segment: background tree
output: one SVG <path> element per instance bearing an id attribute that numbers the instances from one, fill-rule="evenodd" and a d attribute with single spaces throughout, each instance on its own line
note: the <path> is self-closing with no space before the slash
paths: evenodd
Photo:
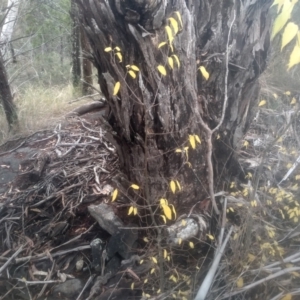
<path id="1" fill-rule="evenodd" d="M 9 125 L 9 129 L 12 129 L 18 122 L 16 107 L 14 103 L 11 91 L 8 80 L 7 73 L 5 67 L 4 58 L 8 57 L 7 53 L 10 48 L 10 45 L 18 13 L 18 9 L 20 2 L 19 0 L 13 1 L 8 0 L 7 7 L 5 10 L 5 16 L 2 21 L 2 29 L 0 32 L 0 96 L 3 106 L 7 121 Z"/>
<path id="2" fill-rule="evenodd" d="M 71 0 L 71 9 L 70 13 L 72 21 L 72 32 L 71 36 L 72 46 L 72 67 L 73 81 L 73 85 L 75 88 L 79 86 L 80 82 L 81 75 L 81 71 L 80 50 L 80 26 L 78 20 L 78 11 L 76 3 L 74 0 Z"/>
<path id="3" fill-rule="evenodd" d="M 90 47 L 89 42 L 88 40 L 85 32 L 83 26 L 80 26 L 80 43 L 81 47 L 82 65 L 82 80 L 83 78 L 82 87 L 82 94 L 84 95 L 89 94 L 91 84 L 92 85 L 93 85 L 93 81 L 92 64 L 89 58 L 91 50 Z"/>
<path id="4" fill-rule="evenodd" d="M 93 52 L 101 89 L 108 100 L 112 113 L 109 122 L 111 129 L 106 135 L 117 147 L 120 157 L 121 167 L 131 182 L 136 182 L 143 186 L 146 198 L 152 202 L 165 195 L 170 179 L 177 179 L 183 187 L 183 192 L 171 197 L 172 202 L 183 210 L 190 208 L 190 204 L 210 197 L 213 202 L 214 194 L 213 189 L 219 187 L 212 181 L 226 171 L 238 173 L 238 167 L 235 163 L 234 155 L 246 130 L 251 122 L 259 90 L 258 77 L 265 68 L 269 45 L 269 33 L 270 23 L 267 13 L 272 1 L 186 1 L 182 0 L 168 1 L 90 1 L 76 0 L 81 14 L 81 20 L 85 27 Z M 202 145 L 195 147 L 195 140 L 199 135 Z M 212 154 L 215 159 L 214 170 L 211 161 Z"/>

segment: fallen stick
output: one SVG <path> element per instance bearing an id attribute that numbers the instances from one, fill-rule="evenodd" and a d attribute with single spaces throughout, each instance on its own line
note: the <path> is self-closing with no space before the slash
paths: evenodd
<path id="1" fill-rule="evenodd" d="M 14 258 L 18 256 L 18 255 L 23 249 L 23 244 L 7 261 L 8 262 L 3 263 L 5 264 L 0 268 L 0 275 L 1 277 L 2 273 L 11 262 Z"/>
<path id="2" fill-rule="evenodd" d="M 220 260 L 222 256 L 231 234 L 233 229 L 233 226 L 231 226 L 224 241 L 222 245 L 217 252 L 211 267 L 206 276 L 200 287 L 196 296 L 194 300 L 205 300 L 209 289 L 211 285 L 218 267 L 219 265 Z"/>

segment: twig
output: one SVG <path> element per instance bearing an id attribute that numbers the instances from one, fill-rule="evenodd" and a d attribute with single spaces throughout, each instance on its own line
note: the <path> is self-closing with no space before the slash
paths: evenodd
<path id="1" fill-rule="evenodd" d="M 43 284 L 47 283 L 45 284 L 56 283 L 61 283 L 61 281 L 60 280 L 56 280 L 40 281 L 28 281 L 24 279 L 14 278 L 20 282 L 22 282 L 26 284 L 27 285 L 32 285 Z"/>
<path id="2" fill-rule="evenodd" d="M 207 151 L 206 158 L 208 173 L 208 182 L 210 199 L 211 199 L 214 210 L 217 215 L 220 213 L 216 203 L 214 192 L 214 175 L 212 161 L 212 136 L 214 132 L 218 130 L 224 121 L 225 115 L 228 99 L 228 76 L 229 70 L 228 66 L 229 58 L 229 42 L 233 24 L 235 20 L 236 14 L 234 9 L 234 14 L 233 19 L 230 25 L 228 35 L 226 49 L 226 57 L 225 88 L 225 94 L 222 112 L 221 118 L 218 124 L 214 129 L 210 129 L 207 124 L 206 125 L 201 116 L 199 120 L 200 124 L 206 132 L 207 144 Z"/>
<path id="3" fill-rule="evenodd" d="M 74 188 L 75 187 L 80 186 L 84 183 L 80 182 L 76 184 L 74 184 L 63 189 L 58 192 L 53 194 L 42 200 L 32 205 L 31 206 L 31 207 L 35 207 L 39 206 L 44 203 L 51 199 L 56 197 L 60 195 L 64 192 L 69 191 L 69 190 Z"/>
<path id="4" fill-rule="evenodd" d="M 99 92 L 97 92 L 97 93 L 89 95 L 86 95 L 75 99 L 68 102 L 68 104 L 70 104 L 87 98 L 93 98 L 91 97 L 99 95 Z"/>
<path id="5" fill-rule="evenodd" d="M 27 140 L 26 140 L 22 142 L 18 145 L 18 146 L 8 151 L 0 153 L 0 156 L 2 156 L 13 152 L 21 147 L 25 144 Z"/>
<path id="6" fill-rule="evenodd" d="M 300 270 L 300 267 L 290 267 L 292 268 L 287 268 L 276 273 L 270 275 L 265 278 L 262 279 L 243 287 L 240 290 L 223 295 L 221 299 L 224 299 L 241 293 L 251 289 L 254 287 L 255 287 L 270 280 L 286 274 L 289 273 L 293 272 L 298 271 Z"/>
<path id="7" fill-rule="evenodd" d="M 8 259 L 0 269 L 0 275 L 1 277 L 2 273 L 11 262 L 14 258 L 18 256 L 18 255 L 23 249 L 23 245 L 21 245 L 19 249 Z"/>
<path id="8" fill-rule="evenodd" d="M 83 288 L 80 293 L 76 299 L 76 300 L 80 300 L 81 297 L 83 293 L 89 285 L 93 280 L 95 278 L 95 274 L 91 275 L 85 284 Z"/>
<path id="9" fill-rule="evenodd" d="M 236 17 L 236 13 L 234 9 L 233 14 L 233 19 L 230 25 L 228 33 L 226 48 L 226 59 L 225 66 L 226 70 L 225 75 L 225 83 L 224 100 L 221 118 L 217 126 L 213 129 L 212 130 L 212 134 L 219 129 L 223 122 L 225 117 L 226 107 L 227 109 L 228 95 L 228 82 L 229 66 L 228 68 L 229 62 L 229 42 L 232 29 Z"/>
<path id="10" fill-rule="evenodd" d="M 204 280 L 201 285 L 195 298 L 195 300 L 205 300 L 209 289 L 212 283 L 215 274 L 219 265 L 220 260 L 222 256 L 228 241 L 233 229 L 233 226 L 231 226 L 223 243 L 221 247 L 217 250 L 217 254 L 215 255 L 213 263 Z"/>
<path id="11" fill-rule="evenodd" d="M 55 265 L 55 261 L 53 261 L 52 267 L 50 271 L 45 280 L 46 281 L 50 279 L 51 279 L 52 275 Z M 46 282 L 45 284 L 39 293 L 37 297 L 37 299 L 41 297 L 43 294 L 48 285 Z"/>
<path id="12" fill-rule="evenodd" d="M 226 218 L 227 202 L 227 198 L 225 197 L 223 209 L 223 214 L 221 227 L 219 236 L 218 240 L 219 244 L 219 248 L 221 246 L 223 239 L 225 228 L 226 222 Z M 217 254 L 217 251 L 216 252 Z"/>
<path id="13" fill-rule="evenodd" d="M 18 263 L 26 261 L 40 261 L 45 259 L 49 259 L 49 256 L 46 254 L 42 253 L 35 256 L 29 256 L 16 259 L 16 263 Z M 85 246 L 81 246 L 66 250 L 61 251 L 51 254 L 51 255 L 53 258 L 59 256 L 72 252 L 82 251 L 91 248 L 90 245 L 83 245 Z"/>

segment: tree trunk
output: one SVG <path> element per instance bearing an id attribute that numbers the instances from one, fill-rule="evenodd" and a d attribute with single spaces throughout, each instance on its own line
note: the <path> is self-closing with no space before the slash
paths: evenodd
<path id="1" fill-rule="evenodd" d="M 272 0 L 231 0 L 221 1 L 217 0 L 129 1 L 118 1 L 76 0 L 79 6 L 81 20 L 85 27 L 93 52 L 101 89 L 108 100 L 112 113 L 109 122 L 112 131 L 106 135 L 117 145 L 122 169 L 128 177 L 128 182 L 140 185 L 145 196 L 152 203 L 163 196 L 182 211 L 189 211 L 191 205 L 212 196 L 211 186 L 218 192 L 218 187 L 212 184 L 222 169 L 228 170 L 229 164 L 233 162 L 233 154 L 240 144 L 244 134 L 250 124 L 259 91 L 258 77 L 265 68 L 269 45 L 269 32 L 270 22 L 267 15 Z M 174 194 L 170 192 L 169 184 L 171 180 L 176 180 L 182 185 L 182 191 Z M 198 135 L 202 142 L 192 149 L 193 135 Z M 210 164 L 211 150 L 210 143 L 211 137 L 213 146 L 214 174 Z M 206 80 L 199 70 L 200 66 L 205 67 L 210 77 Z M 117 95 L 112 95 L 116 82 L 120 82 L 120 89 Z M 165 66 L 166 77 L 158 70 L 157 66 Z M 133 64 L 139 68 L 139 73 L 128 66 Z M 137 78 L 132 78 L 129 71 L 135 72 Z M 222 116 L 223 106 L 227 98 L 227 105 Z M 119 49 L 114 47 L 119 47 L 123 59 L 120 63 Z M 176 24 L 180 30 L 175 36 Z M 166 45 L 159 47 L 160 42 L 167 42 Z M 211 129 L 218 127 L 212 135 Z M 167 62 L 173 62 L 173 69 Z M 183 147 L 190 147 L 186 153 Z M 181 66 L 175 61 L 177 56 Z"/>
<path id="2" fill-rule="evenodd" d="M 80 38 L 81 42 L 82 58 L 82 74 L 83 79 L 82 88 L 82 94 L 85 95 L 89 94 L 90 88 L 90 87 L 93 83 L 92 72 L 92 64 L 90 60 L 88 59 L 88 55 L 90 55 L 90 51 L 91 53 L 89 42 L 86 36 L 85 30 L 84 30 L 83 26 L 80 26 Z"/>
<path id="3" fill-rule="evenodd" d="M 9 52 L 9 46 L 12 36 L 14 28 L 15 23 L 16 23 L 20 1 L 18 0 L 8 0 L 7 7 L 8 7 L 8 11 L 5 17 L 4 21 L 4 25 L 3 25 L 0 37 L 0 43 L 1 53 L 4 60 L 6 57 Z"/>
<path id="4" fill-rule="evenodd" d="M 71 37 L 72 45 L 72 54 L 71 52 L 72 60 L 72 67 L 73 81 L 73 85 L 75 88 L 79 86 L 80 82 L 81 74 L 80 50 L 80 26 L 78 20 L 78 9 L 75 0 L 71 0 L 71 9 L 72 29 L 72 33 Z"/>
<path id="5" fill-rule="evenodd" d="M 13 99 L 8 81 L 6 70 L 3 61 L 1 53 L 0 55 L 0 96 L 1 100 L 10 130 L 14 128 L 17 125 L 18 121 L 16 108 L 13 102 Z"/>

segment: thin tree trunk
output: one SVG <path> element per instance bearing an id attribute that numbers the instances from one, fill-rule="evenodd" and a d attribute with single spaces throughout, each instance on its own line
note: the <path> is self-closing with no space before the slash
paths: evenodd
<path id="1" fill-rule="evenodd" d="M 13 98 L 12 95 L 8 81 L 6 70 L 4 65 L 2 56 L 0 53 L 0 96 L 1 100 L 10 130 L 16 127 L 18 123 L 17 113 L 16 108 L 13 102 Z"/>
<path id="2" fill-rule="evenodd" d="M 89 55 L 91 51 L 88 39 L 87 40 L 86 34 L 82 25 L 80 27 L 80 38 L 81 42 L 82 58 L 82 75 L 83 79 L 82 88 L 82 95 L 86 95 L 90 93 L 90 87 L 93 83 L 92 72 L 92 65 L 91 61 L 87 58 L 87 55 Z"/>
<path id="3" fill-rule="evenodd" d="M 71 52 L 72 60 L 72 68 L 73 80 L 73 84 L 74 88 L 79 87 L 80 83 L 81 73 L 80 51 L 80 26 L 78 20 L 78 11 L 77 6 L 75 0 L 71 0 L 71 8 L 72 30 L 72 34 L 71 38 L 72 44 L 72 54 Z"/>
<path id="4" fill-rule="evenodd" d="M 251 121 L 259 90 L 258 77 L 265 68 L 269 45 L 269 30 L 270 24 L 267 15 L 272 0 L 236 1 L 203 0 L 145 1 L 111 1 L 77 0 L 85 28 L 93 51 L 101 89 L 108 100 L 112 113 L 110 121 L 111 133 L 107 127 L 107 137 L 114 141 L 119 153 L 122 169 L 128 176 L 128 182 L 139 184 L 144 192 L 144 196 L 153 202 L 164 196 L 178 208 L 186 212 L 194 204 L 211 196 L 210 187 L 221 171 L 224 175 L 241 140 Z M 215 161 L 213 170 L 208 159 L 211 153 L 209 128 L 216 128 L 224 116 L 220 129 L 212 135 L 213 153 Z M 169 184 L 170 180 L 178 180 L 183 190 L 175 195 L 170 192 Z M 193 150 L 188 138 L 195 134 L 203 141 Z M 129 73 L 130 64 L 137 66 L 140 71 L 136 73 L 137 78 L 132 78 Z M 166 26 L 171 27 L 171 34 L 174 38 L 170 48 Z M 209 74 L 209 79 L 205 79 L 199 70 L 200 65 L 205 68 Z M 117 95 L 112 94 L 117 81 L 122 85 Z M 180 31 L 174 36 L 173 20 L 168 18 L 174 18 Z M 167 74 L 163 76 L 157 66 L 164 66 Z M 223 116 L 224 98 L 228 98 L 227 106 Z M 118 54 L 118 46 L 121 50 L 122 63 Z M 173 63 L 173 69 L 168 64 L 171 58 Z M 159 47 L 161 41 L 168 44 Z M 177 56 L 181 66 L 175 61 Z M 186 153 L 184 148 L 190 147 Z"/>
<path id="5" fill-rule="evenodd" d="M 0 44 L 1 52 L 3 59 L 6 59 L 6 57 L 9 52 L 9 46 L 12 36 L 14 28 L 15 23 L 16 23 L 20 1 L 18 0 L 8 0 L 7 7 L 8 7 L 8 11 L 4 21 L 0 37 Z"/>

